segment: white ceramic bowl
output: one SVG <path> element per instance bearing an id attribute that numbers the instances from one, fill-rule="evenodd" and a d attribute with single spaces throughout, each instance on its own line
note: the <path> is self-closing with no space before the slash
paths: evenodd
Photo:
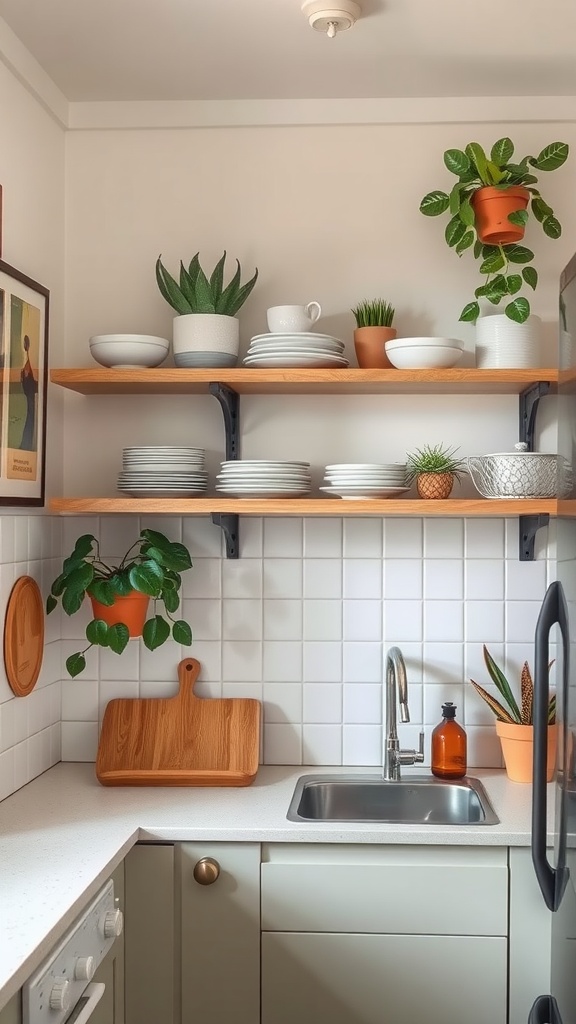
<path id="1" fill-rule="evenodd" d="M 390 349 L 386 346 L 386 353 L 393 366 L 400 369 L 451 368 L 461 359 L 463 354 L 462 350 L 456 347 L 438 346 L 422 346 L 416 345 Z"/>
<path id="2" fill-rule="evenodd" d="M 465 344 L 462 340 L 436 337 L 420 337 L 416 338 L 408 337 L 402 337 L 393 339 L 386 343 L 386 350 L 400 348 L 417 346 L 422 347 L 449 347 L 463 349 Z"/>
<path id="3" fill-rule="evenodd" d="M 160 365 L 167 356 L 169 348 L 169 340 L 160 337 L 131 334 L 108 335 L 94 336 L 89 339 L 90 352 L 93 358 L 100 364 L 107 367 L 124 368 L 131 368 L 154 367 Z"/>

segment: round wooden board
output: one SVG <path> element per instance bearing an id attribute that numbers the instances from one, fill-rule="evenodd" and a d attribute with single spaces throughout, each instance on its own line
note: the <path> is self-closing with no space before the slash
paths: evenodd
<path id="1" fill-rule="evenodd" d="M 14 693 L 20 697 L 28 695 L 33 689 L 36 683 L 42 666 L 44 643 L 44 610 L 40 590 L 35 580 L 28 576 L 22 576 L 16 582 L 9 596 L 6 612 L 4 631 L 4 660 L 8 681 Z"/>

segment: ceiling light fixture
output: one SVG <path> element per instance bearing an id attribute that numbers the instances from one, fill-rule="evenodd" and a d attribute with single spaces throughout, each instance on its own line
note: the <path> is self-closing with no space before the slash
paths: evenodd
<path id="1" fill-rule="evenodd" d="M 330 38 L 334 38 L 339 31 L 344 31 L 352 27 L 361 15 L 361 6 L 353 0 L 333 0 L 335 6 L 328 6 L 330 0 L 304 0 L 301 8 L 308 20 L 311 27 L 318 31 L 323 32 Z"/>

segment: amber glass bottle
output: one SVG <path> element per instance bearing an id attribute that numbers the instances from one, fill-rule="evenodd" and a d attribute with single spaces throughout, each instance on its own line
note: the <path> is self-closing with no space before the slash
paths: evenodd
<path id="1" fill-rule="evenodd" d="M 456 707 L 452 702 L 447 702 L 442 705 L 442 719 L 432 732 L 431 749 L 431 770 L 434 776 L 444 779 L 454 779 L 463 777 L 466 773 L 467 767 L 467 738 L 464 730 L 455 719 Z"/>

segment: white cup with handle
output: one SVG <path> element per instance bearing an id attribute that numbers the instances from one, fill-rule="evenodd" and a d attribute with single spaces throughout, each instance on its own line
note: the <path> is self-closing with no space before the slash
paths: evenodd
<path id="1" fill-rule="evenodd" d="M 281 305 L 270 307 L 267 311 L 267 322 L 270 333 L 303 333 L 311 330 L 314 324 L 321 315 L 321 307 L 318 302 L 312 301 L 305 305 Z"/>

